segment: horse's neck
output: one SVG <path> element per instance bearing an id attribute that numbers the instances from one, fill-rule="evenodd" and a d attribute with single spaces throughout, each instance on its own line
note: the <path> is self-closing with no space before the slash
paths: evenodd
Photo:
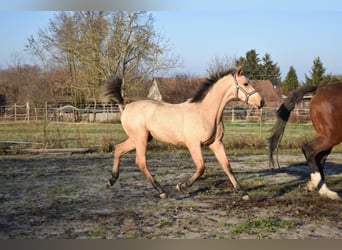
<path id="1" fill-rule="evenodd" d="M 209 112 L 205 115 L 212 117 L 213 116 L 217 119 L 221 119 L 222 115 L 223 112 L 226 105 L 230 100 L 235 98 L 235 86 L 232 84 L 227 84 L 227 79 L 224 78 L 228 77 L 232 77 L 230 76 L 226 76 L 213 85 L 212 89 L 209 91 L 202 101 L 201 104 L 206 112 Z M 233 83 L 233 78 L 229 81 Z"/>

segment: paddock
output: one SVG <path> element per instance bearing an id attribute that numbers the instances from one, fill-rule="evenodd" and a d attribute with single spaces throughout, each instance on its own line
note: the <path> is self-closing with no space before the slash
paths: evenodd
<path id="1" fill-rule="evenodd" d="M 0 161 L 1 170 L 0 181 L 0 238 L 29 239 L 80 239 L 84 238 L 133 239 L 267 239 L 340 239 L 342 235 L 342 202 L 323 199 L 315 192 L 306 192 L 305 187 L 310 171 L 301 152 L 281 155 L 280 160 L 282 168 L 272 173 L 268 167 L 267 154 L 231 155 L 230 159 L 232 167 L 244 190 L 248 192 L 250 200 L 241 199 L 241 193 L 235 191 L 212 154 L 208 152 L 203 153 L 206 169 L 202 177 L 191 187 L 180 193 L 174 189 L 176 183 L 183 180 L 193 172 L 193 165 L 190 155 L 185 152 L 152 152 L 147 159 L 150 169 L 171 195 L 166 199 L 160 199 L 135 165 L 135 156 L 130 153 L 122 158 L 122 168 L 120 177 L 111 189 L 107 189 L 104 184 L 111 170 L 112 154 L 40 155 L 17 155 L 1 156 Z M 326 175 L 331 189 L 342 193 L 342 153 L 334 152 L 327 158 Z"/>

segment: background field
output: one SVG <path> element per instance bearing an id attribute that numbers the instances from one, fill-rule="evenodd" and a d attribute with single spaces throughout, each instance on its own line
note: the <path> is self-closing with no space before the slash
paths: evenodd
<path id="1" fill-rule="evenodd" d="M 113 146 L 126 138 L 126 136 L 120 124 L 92 123 L 55 123 L 33 122 L 5 122 L 0 124 L 0 154 L 8 154 L 19 153 L 21 149 L 30 148 L 90 148 L 97 152 L 101 152 L 105 153 L 113 150 Z M 225 134 L 223 141 L 227 151 L 234 154 L 267 153 L 267 139 L 270 135 L 270 131 L 273 125 L 272 123 L 265 123 L 261 124 L 257 122 L 254 123 L 248 122 L 225 122 Z M 315 132 L 311 124 L 290 124 L 287 125 L 280 149 L 300 152 L 301 145 L 315 136 Z M 181 151 L 185 149 L 176 147 L 153 140 L 149 146 L 150 152 L 157 151 Z M 337 145 L 333 151 L 341 151 L 342 147 Z"/>

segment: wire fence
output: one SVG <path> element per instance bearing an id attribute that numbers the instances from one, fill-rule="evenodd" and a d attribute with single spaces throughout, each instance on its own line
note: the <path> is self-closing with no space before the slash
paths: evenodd
<path id="1" fill-rule="evenodd" d="M 7 106 L 0 106 L 0 122 L 28 121 L 26 122 L 35 121 L 62 122 L 70 122 L 74 123 L 85 122 L 104 122 L 111 123 L 120 121 L 120 114 L 118 106 L 114 104 L 99 104 L 95 107 L 92 103 L 81 108 L 78 108 L 68 104 L 61 104 L 59 105 L 46 103 L 43 105 L 38 107 L 30 105 L 30 103 L 24 104 L 15 104 Z M 265 107 L 261 109 L 236 107 L 232 108 L 226 107 L 223 113 L 223 121 L 240 122 L 244 123 L 249 122 L 272 123 L 276 120 L 276 107 Z M 304 108 L 296 108 L 291 114 L 289 122 L 310 123 L 310 119 L 309 110 Z"/>

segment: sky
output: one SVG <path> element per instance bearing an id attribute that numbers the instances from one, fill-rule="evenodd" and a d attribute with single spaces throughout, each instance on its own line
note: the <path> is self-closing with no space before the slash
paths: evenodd
<path id="1" fill-rule="evenodd" d="M 182 60 L 182 67 L 176 69 L 177 73 L 182 73 L 197 76 L 204 76 L 209 65 L 215 57 L 236 57 L 245 56 L 246 52 L 252 49 L 256 50 L 260 58 L 266 53 L 270 53 L 272 61 L 277 63 L 281 70 L 282 78 L 286 76 L 290 66 L 294 67 L 300 81 L 305 80 L 305 74 L 309 75 L 315 58 L 319 56 L 327 73 L 342 75 L 342 34 L 341 30 L 342 18 L 342 3 L 338 1 L 321 1 L 325 3 L 316 4 L 311 1 L 290 0 L 286 1 L 249 0 L 239 1 L 218 0 L 204 1 L 184 1 L 172 0 L 163 2 L 165 6 L 161 6 L 150 0 L 145 0 L 145 6 L 134 5 L 134 0 L 126 0 L 132 5 L 116 7 L 101 6 L 107 10 L 136 10 L 136 8 L 150 10 L 155 19 L 155 27 L 169 43 L 172 53 Z M 54 18 L 55 11 L 68 10 L 80 10 L 89 9 L 87 5 L 80 4 L 80 0 L 69 0 L 69 2 L 78 1 L 77 7 L 70 6 L 66 3 L 62 7 L 39 5 L 33 8 L 25 5 L 13 6 L 0 5 L 0 68 L 5 68 L 9 65 L 13 65 L 18 57 L 24 63 L 34 63 L 31 58 L 24 50 L 28 37 L 32 35 L 37 36 L 39 30 L 49 25 L 49 19 Z M 21 0 L 12 0 L 11 3 L 16 2 Z"/>

